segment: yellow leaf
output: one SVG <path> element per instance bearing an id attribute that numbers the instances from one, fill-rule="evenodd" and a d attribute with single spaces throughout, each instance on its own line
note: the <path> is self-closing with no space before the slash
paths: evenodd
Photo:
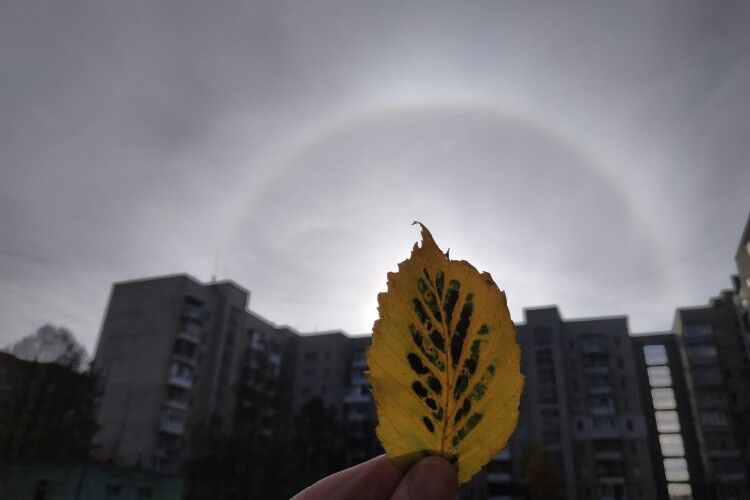
<path id="1" fill-rule="evenodd" d="M 379 319 L 375 322 L 371 346 L 367 354 L 369 370 L 368 375 L 373 390 L 379 423 L 376 433 L 392 463 L 404 471 L 425 455 L 440 455 L 455 465 L 460 483 L 466 482 L 497 453 L 503 449 L 517 424 L 519 402 L 524 380 L 520 372 L 520 353 L 505 296 L 488 273 L 479 273 L 469 262 L 451 260 L 436 245 L 429 231 L 422 225 L 422 246 L 414 246 L 410 258 L 398 265 L 398 272 L 388 274 L 387 291 L 378 295 Z"/>

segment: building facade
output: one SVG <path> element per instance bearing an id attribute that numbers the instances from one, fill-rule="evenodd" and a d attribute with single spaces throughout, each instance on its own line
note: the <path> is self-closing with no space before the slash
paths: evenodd
<path id="1" fill-rule="evenodd" d="M 748 446 L 750 442 L 750 366 L 732 291 L 724 291 L 706 306 L 676 309 L 673 329 L 677 337 L 691 404 L 706 483 L 706 494 L 711 498 L 730 498 L 745 499 L 750 498 L 748 490 Z"/>
<path id="2" fill-rule="evenodd" d="M 176 470 L 191 454 L 199 453 L 202 445 L 210 442 L 208 436 L 227 435 L 234 429 L 236 416 L 250 417 L 242 412 L 256 395 L 281 397 L 280 383 L 283 378 L 281 358 L 293 333 L 288 329 L 279 329 L 246 309 L 250 293 L 230 281 L 203 284 L 186 275 L 157 278 L 117 283 L 113 286 L 97 347 L 93 368 L 100 380 L 102 392 L 98 417 L 100 429 L 95 438 L 99 459 L 119 465 L 169 471 Z M 265 415 L 253 415 L 259 424 L 272 418 L 265 409 Z"/>
<path id="3" fill-rule="evenodd" d="M 521 402 L 519 426 L 508 448 L 488 466 L 488 498 L 592 498 L 657 498 L 649 445 L 649 433 L 643 410 L 632 346 L 625 317 L 563 320 L 556 307 L 525 310 L 525 322 L 516 326 L 522 354 L 522 371 L 527 379 Z"/>

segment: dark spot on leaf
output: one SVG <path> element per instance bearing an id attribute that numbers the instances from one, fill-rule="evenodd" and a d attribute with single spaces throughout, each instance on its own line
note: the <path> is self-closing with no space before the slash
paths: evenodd
<path id="1" fill-rule="evenodd" d="M 442 386 L 439 380 L 433 376 L 429 376 L 427 380 L 428 385 L 436 394 L 440 394 L 442 390 Z"/>
<path id="2" fill-rule="evenodd" d="M 423 423 L 430 433 L 432 433 L 434 432 L 434 428 L 433 424 L 430 419 L 426 416 L 424 416 L 423 419 Z"/>
<path id="3" fill-rule="evenodd" d="M 442 352 L 444 352 L 444 340 L 441 334 L 437 330 L 433 330 L 430 334 L 430 339 L 435 347 Z"/>
<path id="4" fill-rule="evenodd" d="M 442 421 L 443 417 L 443 409 L 442 407 L 437 410 L 437 411 L 432 413 L 432 414 L 437 421 Z"/>
<path id="5" fill-rule="evenodd" d="M 422 398 L 426 397 L 428 393 L 426 388 L 418 381 L 416 381 L 412 384 L 412 388 L 416 395 Z"/>
<path id="6" fill-rule="evenodd" d="M 460 283 L 456 280 L 451 280 L 449 284 L 448 290 L 446 296 L 444 307 L 446 319 L 446 325 L 450 325 L 452 321 L 452 317 L 454 309 L 458 299 L 460 287 Z"/>
<path id="7" fill-rule="evenodd" d="M 456 330 L 451 343 L 451 356 L 454 367 L 457 364 L 463 349 L 463 342 L 466 336 L 473 312 L 473 294 L 468 292 L 466 299 L 462 308 L 459 320 L 456 326 Z"/>
<path id="8" fill-rule="evenodd" d="M 419 299 L 415 298 L 413 300 L 414 309 L 421 322 L 424 324 L 427 319 L 427 314 L 425 310 L 423 305 Z"/>
<path id="9" fill-rule="evenodd" d="M 469 381 L 468 377 L 464 372 L 457 377 L 456 384 L 454 387 L 453 396 L 455 401 L 457 401 L 466 388 Z"/>
<path id="10" fill-rule="evenodd" d="M 468 414 L 471 408 L 470 400 L 464 399 L 462 406 L 457 410 L 454 421 L 454 424 L 458 423 L 462 418 Z"/>
<path id="11" fill-rule="evenodd" d="M 437 272 L 435 276 L 435 285 L 437 293 L 440 299 L 442 300 L 443 296 L 444 277 L 444 273 L 441 271 L 437 271 Z"/>
<path id="12" fill-rule="evenodd" d="M 421 359 L 417 355 L 413 353 L 409 353 L 407 357 L 409 363 L 412 370 L 416 373 L 420 375 L 425 374 L 429 372 L 428 368 L 424 366 Z"/>
<path id="13" fill-rule="evenodd" d="M 437 410 L 437 405 L 434 399 L 428 397 L 425 401 L 425 402 L 429 408 L 433 410 Z"/>
<path id="14" fill-rule="evenodd" d="M 488 325 L 484 324 L 482 324 L 479 329 L 477 333 L 479 335 L 485 335 L 489 333 L 489 329 Z"/>

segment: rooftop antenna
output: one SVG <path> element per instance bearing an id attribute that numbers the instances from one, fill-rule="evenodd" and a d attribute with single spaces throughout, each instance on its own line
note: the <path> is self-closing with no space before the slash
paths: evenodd
<path id="1" fill-rule="evenodd" d="M 221 254 L 219 250 L 217 250 L 215 256 L 213 270 L 211 279 L 211 283 L 216 283 L 219 270 L 220 258 Z"/>

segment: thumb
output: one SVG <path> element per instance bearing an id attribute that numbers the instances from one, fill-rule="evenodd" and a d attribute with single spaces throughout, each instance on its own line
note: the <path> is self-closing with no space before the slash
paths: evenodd
<path id="1" fill-rule="evenodd" d="M 451 465 L 445 460 L 439 457 L 431 456 L 420 461 L 409 470 L 399 484 L 390 500 L 455 500 L 458 493 L 458 483 L 456 473 Z"/>

